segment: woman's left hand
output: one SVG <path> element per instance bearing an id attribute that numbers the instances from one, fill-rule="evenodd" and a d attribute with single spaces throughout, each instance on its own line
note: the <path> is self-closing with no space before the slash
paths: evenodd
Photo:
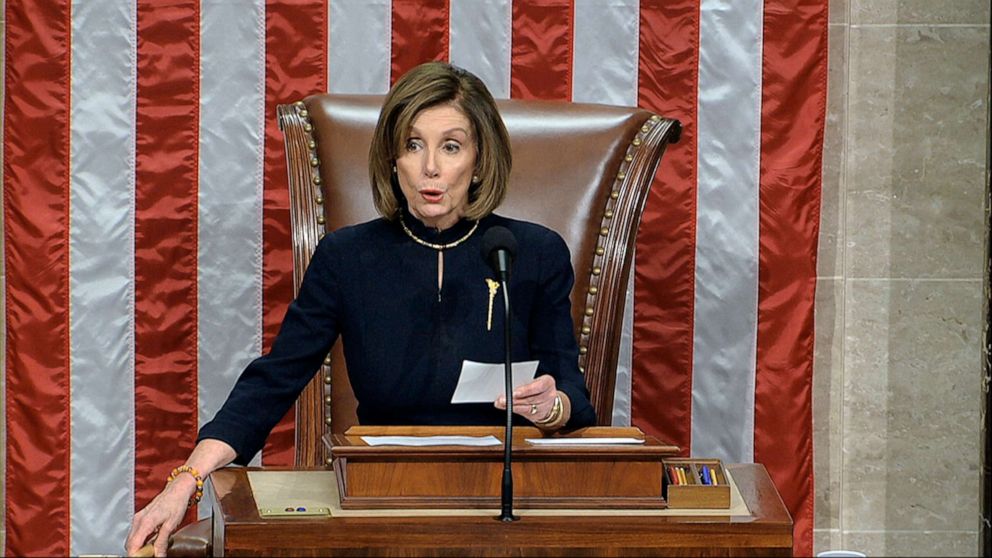
<path id="1" fill-rule="evenodd" d="M 551 413 L 558 393 L 554 377 L 545 374 L 537 377 L 533 382 L 515 388 L 513 392 L 513 412 L 526 418 L 532 422 L 536 422 L 547 418 Z M 501 394 L 494 403 L 497 408 L 506 410 L 506 397 Z"/>

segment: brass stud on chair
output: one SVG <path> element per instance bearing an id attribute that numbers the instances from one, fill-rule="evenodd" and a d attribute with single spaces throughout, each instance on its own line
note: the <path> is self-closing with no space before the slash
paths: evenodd
<path id="1" fill-rule="evenodd" d="M 311 132 L 313 129 L 312 125 L 309 123 L 305 123 L 303 127 L 306 132 Z"/>
<path id="2" fill-rule="evenodd" d="M 320 205 L 322 204 L 324 200 L 322 196 L 319 194 L 317 195 L 316 195 L 314 200 L 316 204 Z"/>
<path id="3" fill-rule="evenodd" d="M 641 127 L 641 131 L 645 133 L 649 131 L 650 129 L 650 127 L 646 124 Z"/>
<path id="4" fill-rule="evenodd" d="M 621 170 L 621 171 L 618 172 L 617 176 L 617 180 L 620 181 L 624 180 L 626 176 L 625 172 Z"/>
<path id="5" fill-rule="evenodd" d="M 588 350 L 589 349 L 585 346 L 581 346 L 579 349 L 579 351 L 580 355 L 584 355 L 587 354 Z"/>
<path id="6" fill-rule="evenodd" d="M 324 357 L 326 358 L 323 360 L 323 364 L 328 366 L 331 365 L 332 361 L 331 362 L 331 358 L 329 355 Z"/>
<path id="7" fill-rule="evenodd" d="M 597 276 L 601 274 L 601 267 L 598 266 L 593 268 L 592 273 L 593 275 Z"/>
<path id="8" fill-rule="evenodd" d="M 319 215 L 318 214 L 317 219 L 318 224 L 322 225 L 325 223 L 325 219 L 323 215 Z"/>
<path id="9" fill-rule="evenodd" d="M 633 155 L 628 153 L 625 157 L 625 161 L 629 163 L 630 162 L 633 160 Z"/>
<path id="10" fill-rule="evenodd" d="M 595 251 L 596 255 L 601 256 L 605 253 L 605 249 L 602 246 L 598 246 Z"/>
<path id="11" fill-rule="evenodd" d="M 319 165 L 319 159 L 315 158 L 317 157 L 312 157 L 310 161 L 311 166 L 315 167 Z"/>
<path id="12" fill-rule="evenodd" d="M 299 111 L 299 115 L 302 117 L 306 118 L 308 116 L 308 112 L 306 109 L 302 109 Z"/>
<path id="13" fill-rule="evenodd" d="M 585 315 L 588 316 L 592 316 L 594 312 L 593 308 L 591 307 L 587 307 L 585 310 Z"/>
<path id="14" fill-rule="evenodd" d="M 607 236 L 609 232 L 609 230 L 607 227 L 603 227 L 602 229 L 601 227 L 600 234 L 602 236 Z"/>
<path id="15" fill-rule="evenodd" d="M 329 466 L 332 465 L 333 465 L 333 459 L 332 457 L 329 457 L 325 458 L 325 464 Z"/>
<path id="16" fill-rule="evenodd" d="M 330 374 L 326 374 L 324 377 L 324 383 L 329 385 L 332 381 L 331 375 Z"/>
<path id="17" fill-rule="evenodd" d="M 324 403 L 327 405 L 331 405 L 332 403 L 332 397 L 329 395 L 328 395 L 324 397 Z"/>
<path id="18" fill-rule="evenodd" d="M 330 425 L 332 423 L 332 419 L 330 416 L 326 416 L 324 420 L 324 421 L 326 425 Z"/>
<path id="19" fill-rule="evenodd" d="M 590 285 L 588 289 L 589 294 L 594 295 L 598 294 L 598 287 L 594 285 Z"/>
<path id="20" fill-rule="evenodd" d="M 316 148 L 316 144 L 315 140 L 311 139 L 308 142 L 308 148 L 312 150 Z"/>
<path id="21" fill-rule="evenodd" d="M 303 101 L 297 101 L 293 104 L 297 107 L 304 107 L 305 105 Z"/>
<path id="22" fill-rule="evenodd" d="M 655 114 L 651 116 L 650 120 L 654 122 L 658 122 L 661 118 L 659 115 Z"/>
<path id="23" fill-rule="evenodd" d="M 635 146 L 640 146 L 642 142 L 640 138 L 638 137 L 633 139 L 632 144 Z"/>
<path id="24" fill-rule="evenodd" d="M 590 333 L 591 329 L 589 326 L 584 326 L 580 329 L 582 333 L 587 335 Z"/>
<path id="25" fill-rule="evenodd" d="M 580 373 L 583 373 L 584 375 L 585 370 L 586 369 L 582 366 L 577 367 L 579 368 Z"/>
<path id="26" fill-rule="evenodd" d="M 315 174 L 313 175 L 312 176 L 312 180 L 313 184 L 318 185 L 320 184 L 322 180 L 319 175 L 320 174 Z"/>
<path id="27" fill-rule="evenodd" d="M 611 209 L 607 209 L 604 214 L 605 219 L 611 219 L 614 215 L 614 211 Z"/>
<path id="28" fill-rule="evenodd" d="M 610 195 L 612 199 L 616 200 L 619 196 L 619 191 L 617 190 L 613 190 Z"/>

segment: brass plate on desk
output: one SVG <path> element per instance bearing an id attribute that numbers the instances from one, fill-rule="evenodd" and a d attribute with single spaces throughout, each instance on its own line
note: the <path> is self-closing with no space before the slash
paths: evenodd
<path id="1" fill-rule="evenodd" d="M 331 513 L 330 509 L 325 507 L 314 508 L 310 508 L 299 506 L 295 508 L 291 506 L 282 509 L 276 508 L 259 508 L 259 513 L 262 518 L 296 518 L 319 517 L 330 517 Z"/>
<path id="2" fill-rule="evenodd" d="M 254 497 L 260 516 L 264 518 L 307 518 L 331 516 L 331 508 L 337 503 L 337 496 L 331 485 L 326 481 L 327 473 L 320 471 L 249 471 L 248 475 Z"/>

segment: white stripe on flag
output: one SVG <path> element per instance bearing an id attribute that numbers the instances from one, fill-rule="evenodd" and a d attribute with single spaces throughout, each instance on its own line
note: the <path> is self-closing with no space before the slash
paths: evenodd
<path id="1" fill-rule="evenodd" d="M 573 70 L 572 101 L 597 103 L 636 107 L 638 96 L 639 0 L 574 0 Z M 633 299 L 633 268 L 626 295 L 617 368 L 612 422 L 616 425 L 629 425 L 632 357 Z"/>
<path id="2" fill-rule="evenodd" d="M 574 0 L 573 74 L 572 97 L 573 102 L 601 103 L 623 106 L 637 106 L 638 95 L 639 0 Z"/>
<path id="3" fill-rule="evenodd" d="M 390 0 L 329 0 L 328 81 L 328 92 L 342 94 L 382 94 L 388 91 L 390 83 L 391 59 L 391 22 L 392 6 Z"/>
<path id="4" fill-rule="evenodd" d="M 450 58 L 451 62 L 477 75 L 486 85 L 494 97 L 500 99 L 510 98 L 511 37 L 512 8 L 510 0 L 452 0 L 450 5 L 449 24 Z"/>
<path id="5" fill-rule="evenodd" d="M 119 554 L 133 512 L 134 414 L 134 264 L 133 255 L 134 219 L 136 23 L 133 2 L 72 2 L 71 42 L 70 187 L 70 415 L 70 554 Z"/>
<path id="6" fill-rule="evenodd" d="M 264 0 L 235 3 L 225 0 L 203 0 L 201 7 L 201 43 L 198 250 L 198 417 L 200 426 L 211 419 L 219 409 L 242 370 L 261 351 L 262 305 L 262 193 L 265 67 L 264 62 L 265 20 Z M 200 515 L 209 515 L 208 506 L 201 506 Z"/>
<path id="7" fill-rule="evenodd" d="M 700 47 L 698 98 L 698 146 L 697 232 L 695 283 L 691 454 L 719 457 L 730 462 L 753 462 L 753 444 L 758 262 L 758 190 L 760 147 L 763 1 L 759 0 L 702 0 L 700 16 Z"/>

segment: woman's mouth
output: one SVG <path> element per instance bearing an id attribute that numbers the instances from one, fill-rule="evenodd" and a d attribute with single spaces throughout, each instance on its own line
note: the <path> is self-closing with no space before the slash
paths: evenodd
<path id="1" fill-rule="evenodd" d="M 424 200 L 428 203 L 440 203 L 444 196 L 444 192 L 439 189 L 428 188 L 419 191 L 419 193 Z"/>

